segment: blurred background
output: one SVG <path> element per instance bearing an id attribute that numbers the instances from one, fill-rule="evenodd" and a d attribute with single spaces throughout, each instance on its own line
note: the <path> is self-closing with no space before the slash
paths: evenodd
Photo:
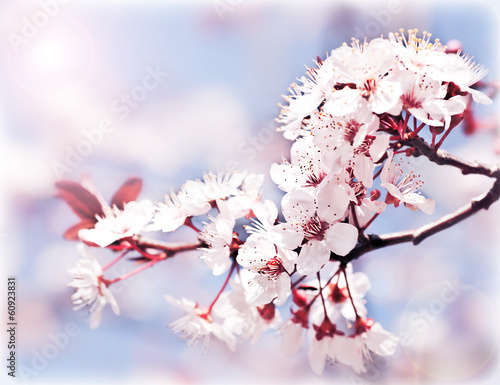
<path id="1" fill-rule="evenodd" d="M 77 181 L 87 172 L 107 200 L 127 177 L 135 174 L 145 179 L 141 197 L 161 201 L 164 194 L 209 170 L 246 168 L 266 175 L 264 197 L 278 202 L 282 194 L 270 181 L 268 165 L 288 156 L 290 145 L 275 129 L 282 94 L 287 94 L 287 87 L 321 56 L 353 37 L 370 39 L 401 28 L 427 30 L 443 42 L 458 39 L 466 52 L 490 69 L 487 81 L 498 81 L 498 26 L 500 7 L 488 1 L 265 1 L 243 0 L 188 1 L 112 1 L 0 0 L 0 12 L 0 237 L 2 277 L 17 276 L 18 362 L 16 382 L 39 384 L 136 383 L 160 384 L 283 383 L 415 384 L 440 383 L 475 384 L 498 383 L 499 292 L 500 203 L 415 247 L 408 245 L 393 246 L 364 256 L 354 266 L 369 275 L 373 286 L 367 297 L 369 314 L 403 341 L 395 357 L 373 362 L 364 376 L 356 376 L 338 365 L 328 366 L 320 378 L 310 371 L 305 351 L 287 359 L 279 351 L 279 337 L 270 332 L 255 344 L 242 343 L 234 355 L 214 339 L 209 352 L 187 347 L 166 326 L 182 314 L 165 302 L 163 295 L 185 296 L 204 304 L 212 300 L 224 278 L 213 277 L 195 253 L 160 264 L 113 289 L 122 312 L 118 318 L 106 307 L 100 328 L 90 331 L 86 311 L 73 312 L 67 271 L 80 258 L 74 243 L 63 240 L 62 233 L 78 219 L 64 203 L 54 198 L 54 181 L 63 178 Z M 489 188 L 491 181 L 412 159 L 409 167 L 418 168 L 424 182 L 423 194 L 436 200 L 437 211 L 431 217 L 401 208 L 378 218 L 371 229 L 375 234 L 414 228 L 455 209 Z M 479 132 L 467 137 L 459 126 L 445 142 L 444 148 L 467 159 L 494 163 L 500 161 L 495 152 L 499 116 L 497 100 L 494 105 L 475 109 Z M 105 250 L 97 254 L 103 265 L 114 257 Z M 116 276 L 127 272 L 129 265 L 114 266 Z M 163 239 L 187 239 L 191 234 L 183 233 Z M 289 303 L 281 309 L 286 319 Z"/>

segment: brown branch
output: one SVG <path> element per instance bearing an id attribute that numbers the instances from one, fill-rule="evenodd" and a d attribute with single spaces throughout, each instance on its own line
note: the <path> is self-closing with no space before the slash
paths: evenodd
<path id="1" fill-rule="evenodd" d="M 486 165 L 476 162 L 471 162 L 465 161 L 441 149 L 435 152 L 424 140 L 419 137 L 415 137 L 415 138 L 402 141 L 402 144 L 415 148 L 417 151 L 412 154 L 417 157 L 421 155 L 427 157 L 430 161 L 439 165 L 447 165 L 455 167 L 461 170 L 462 174 L 466 175 L 469 174 L 476 174 L 498 179 L 500 176 L 500 170 L 498 165 Z"/>
<path id="2" fill-rule="evenodd" d="M 420 138 L 407 139 L 402 143 L 414 147 L 417 151 L 416 156 L 425 156 L 431 161 L 439 165 L 449 165 L 460 169 L 464 175 L 469 174 L 475 174 L 487 176 L 496 180 L 489 191 L 473 199 L 467 204 L 451 213 L 446 215 L 435 221 L 415 229 L 411 230 L 379 235 L 372 234 L 365 236 L 352 251 L 343 257 L 337 255 L 332 252 L 330 259 L 347 263 L 355 259 L 368 252 L 392 245 L 409 242 L 417 245 L 430 236 L 451 227 L 476 213 L 481 210 L 488 210 L 491 205 L 500 198 L 500 165 L 484 165 L 477 162 L 473 163 L 461 160 L 445 151 L 441 150 L 434 152 L 428 144 Z"/>
<path id="3" fill-rule="evenodd" d="M 152 249 L 164 251 L 167 253 L 167 257 L 170 257 L 177 253 L 186 251 L 190 251 L 198 249 L 204 245 L 202 241 L 200 241 L 189 243 L 178 242 L 174 243 L 166 242 L 155 240 L 141 238 L 137 238 L 136 242 L 138 246 L 144 249 Z"/>

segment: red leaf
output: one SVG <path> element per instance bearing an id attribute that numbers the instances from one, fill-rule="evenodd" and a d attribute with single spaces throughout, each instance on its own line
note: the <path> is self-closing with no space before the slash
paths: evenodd
<path id="1" fill-rule="evenodd" d="M 56 182 L 56 186 L 59 191 L 57 196 L 65 201 L 70 207 L 80 218 L 95 221 L 95 215 L 103 216 L 104 215 L 102 206 L 94 195 L 77 183 L 72 181 L 65 181 Z"/>
<path id="2" fill-rule="evenodd" d="M 119 189 L 114 195 L 111 202 L 111 206 L 116 205 L 119 209 L 123 209 L 125 203 L 136 200 L 141 190 L 142 186 L 142 179 L 137 177 L 132 177 L 127 180 Z"/>
<path id="3" fill-rule="evenodd" d="M 78 234 L 79 230 L 84 229 L 88 229 L 93 228 L 96 222 L 96 220 L 84 219 L 84 220 L 72 226 L 66 230 L 64 234 L 64 238 L 68 240 L 79 240 Z"/>

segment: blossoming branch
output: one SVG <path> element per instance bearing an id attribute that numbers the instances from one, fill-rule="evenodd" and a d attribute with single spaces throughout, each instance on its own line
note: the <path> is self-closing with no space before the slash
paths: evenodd
<path id="1" fill-rule="evenodd" d="M 294 354 L 307 345 L 309 362 L 313 371 L 322 374 L 326 361 L 339 362 L 359 373 L 366 371 L 366 362 L 374 355 L 388 356 L 395 352 L 399 339 L 368 316 L 364 298 L 370 287 L 369 279 L 363 272 L 354 272 L 351 261 L 373 250 L 403 242 L 419 243 L 424 239 L 457 223 L 478 211 L 487 208 L 500 197 L 500 170 L 498 165 L 490 166 L 464 161 L 440 149 L 447 137 L 470 112 L 473 102 L 489 104 L 492 99 L 478 88 L 487 71 L 466 55 L 441 45 L 438 39 L 431 41 L 431 34 L 411 30 L 364 42 L 354 41 L 334 50 L 324 59 L 319 58 L 297 84 L 292 84 L 278 120 L 285 138 L 293 141 L 289 160 L 270 166 L 270 177 L 285 194 L 279 207 L 273 202 L 263 198 L 262 187 L 264 176 L 244 172 L 208 173 L 200 180 L 189 180 L 177 191 L 166 195 L 163 203 L 137 199 L 142 186 L 140 178 L 129 178 L 107 204 L 87 176 L 81 182 L 61 181 L 57 183 L 58 194 L 81 219 L 64 234 L 67 239 L 81 241 L 79 248 L 84 258 L 69 273 L 74 280 L 68 285 L 76 289 L 72 299 L 76 310 L 89 305 L 91 329 L 98 326 L 104 306 L 109 303 L 117 315 L 120 309 L 108 287 L 184 252 L 197 250 L 212 275 L 225 275 L 225 281 L 211 303 L 199 304 L 192 299 L 165 296 L 166 301 L 184 311 L 186 315 L 169 326 L 190 345 L 202 340 L 207 345 L 211 337 L 224 341 L 232 351 L 243 340 L 256 341 L 264 331 L 272 329 L 280 332 L 282 353 Z M 490 191 L 449 215 L 416 229 L 389 234 L 368 234 L 369 227 L 390 205 L 428 214 L 434 213 L 435 202 L 418 192 L 423 183 L 417 170 L 408 170 L 406 158 L 422 156 L 439 165 L 457 167 L 464 174 L 478 174 L 494 179 Z M 193 241 L 185 243 L 169 243 L 146 238 L 149 232 L 173 233 L 182 227 L 190 228 Z M 104 268 L 89 250 L 96 247 L 106 248 L 117 257 Z M 132 261 L 136 266 L 120 277 L 108 277 L 108 268 L 121 261 Z M 292 306 L 288 316 L 279 308 L 284 305 Z M 240 223 L 245 223 L 244 231 L 238 231 Z M 277 220 L 281 209 L 284 221 Z"/>

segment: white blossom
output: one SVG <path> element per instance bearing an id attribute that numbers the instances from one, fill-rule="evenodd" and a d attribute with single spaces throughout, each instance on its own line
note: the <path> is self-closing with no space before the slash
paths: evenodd
<path id="1" fill-rule="evenodd" d="M 296 261 L 298 271 L 302 274 L 311 274 L 317 272 L 329 259 L 330 251 L 343 256 L 353 249 L 357 242 L 358 232 L 354 226 L 340 222 L 345 216 L 349 200 L 346 192 L 338 185 L 332 183 L 321 189 L 316 198 L 305 190 L 296 190 L 289 193 L 283 198 L 282 203 L 283 212 L 287 223 L 280 225 L 279 229 L 283 237 L 283 244 L 291 250 L 301 246 L 300 254 Z"/>
<path id="2" fill-rule="evenodd" d="M 412 172 L 407 175 L 403 175 L 404 171 L 397 165 L 393 161 L 393 152 L 389 150 L 388 157 L 381 173 L 381 183 L 384 188 L 386 188 L 396 207 L 401 201 L 407 207 L 414 211 L 420 209 L 427 214 L 432 214 L 434 211 L 435 202 L 431 199 L 427 199 L 417 192 L 421 186 L 421 182 L 418 175 L 416 175 Z"/>
<path id="3" fill-rule="evenodd" d="M 290 274 L 293 270 L 294 265 L 293 261 L 297 255 L 292 251 L 284 250 L 277 247 L 274 243 L 262 236 L 257 234 L 252 234 L 247 240 L 238 253 L 237 262 L 246 269 L 240 271 L 241 280 L 246 293 L 246 299 L 249 304 L 255 306 L 260 306 L 265 305 L 274 300 L 278 306 L 283 304 L 290 294 L 291 290 L 291 285 Z"/>
<path id="4" fill-rule="evenodd" d="M 76 292 L 71 296 L 74 306 L 73 310 L 78 310 L 86 306 L 90 306 L 89 310 L 90 314 L 90 328 L 94 329 L 98 327 L 102 316 L 102 311 L 105 305 L 109 303 L 114 313 L 118 315 L 120 311 L 117 303 L 113 295 L 102 278 L 103 272 L 101 267 L 97 261 L 82 244 L 78 244 L 78 249 L 84 258 L 78 261 L 76 267 L 68 269 L 68 273 L 74 280 L 67 285 L 70 287 L 76 288 Z"/>
<path id="5" fill-rule="evenodd" d="M 185 298 L 177 299 L 169 295 L 165 295 L 165 300 L 188 314 L 169 324 L 174 334 L 178 334 L 184 340 L 188 346 L 190 346 L 202 340 L 205 351 L 209 346 L 210 335 L 213 335 L 220 340 L 226 343 L 233 352 L 236 348 L 236 337 L 225 329 L 221 324 L 214 321 L 211 315 L 204 310 L 198 308 L 197 304 Z"/>
<path id="6" fill-rule="evenodd" d="M 143 200 L 139 202 L 133 201 L 125 204 L 122 211 L 116 206 L 104 208 L 104 212 L 105 216 L 101 217 L 97 217 L 97 221 L 94 228 L 80 230 L 78 234 L 81 240 L 95 244 L 101 247 L 105 247 L 116 241 L 139 234 L 145 226 L 149 224 L 154 214 L 154 204 L 148 200 Z"/>
<path id="7" fill-rule="evenodd" d="M 232 263 L 230 256 L 233 245 L 233 232 L 235 221 L 225 201 L 217 200 L 217 206 L 221 213 L 207 225 L 199 236 L 208 246 L 201 248 L 203 252 L 202 258 L 207 264 L 212 271 L 214 275 L 220 275 L 228 270 Z"/>

